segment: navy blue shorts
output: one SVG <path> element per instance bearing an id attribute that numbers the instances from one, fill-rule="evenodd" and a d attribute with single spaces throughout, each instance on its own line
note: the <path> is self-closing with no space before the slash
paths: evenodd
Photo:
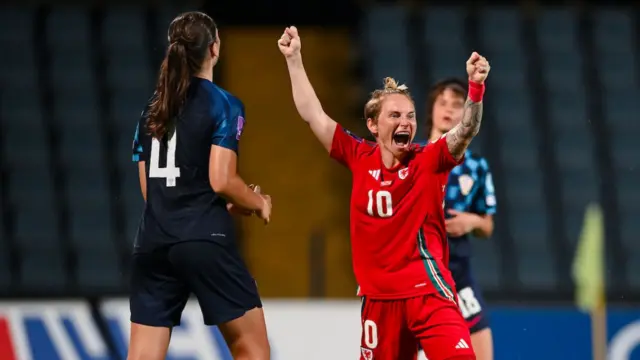
<path id="1" fill-rule="evenodd" d="M 455 262 L 450 262 L 450 267 L 455 283 L 458 296 L 458 304 L 464 318 L 472 334 L 479 331 L 490 327 L 485 301 L 479 288 L 472 275 L 468 261 L 459 261 Z"/>
<path id="2" fill-rule="evenodd" d="M 133 254 L 130 284 L 130 300 L 131 322 L 139 324 L 160 327 L 172 327 L 179 326 L 182 312 L 191 293 L 197 297 L 206 325 L 215 325 L 224 323 L 240 317 L 250 310 L 262 306 L 255 281 L 250 274 L 235 245 L 223 245 L 208 241 L 188 241 L 160 248 L 150 253 L 137 253 Z"/>

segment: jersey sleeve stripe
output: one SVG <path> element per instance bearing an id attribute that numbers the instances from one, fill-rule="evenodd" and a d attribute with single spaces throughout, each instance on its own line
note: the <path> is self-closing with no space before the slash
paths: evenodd
<path id="1" fill-rule="evenodd" d="M 427 248 L 424 234 L 422 229 L 420 229 L 417 238 L 419 252 L 429 278 L 433 285 L 443 297 L 452 301 L 455 303 L 455 298 L 451 289 L 444 279 L 436 263 Z"/>

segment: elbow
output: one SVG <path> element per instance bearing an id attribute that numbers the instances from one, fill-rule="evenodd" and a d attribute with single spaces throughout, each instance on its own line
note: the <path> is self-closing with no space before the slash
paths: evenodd
<path id="1" fill-rule="evenodd" d="M 492 218 L 488 216 L 484 216 L 486 217 L 481 217 L 481 223 L 477 226 L 473 232 L 473 235 L 478 238 L 482 238 L 484 239 L 489 238 L 493 235 L 494 229 L 494 223 Z"/>
<path id="2" fill-rule="evenodd" d="M 217 194 L 224 195 L 228 192 L 229 184 L 230 182 L 228 177 L 218 176 L 212 176 L 214 177 L 210 177 L 210 184 L 212 188 Z"/>

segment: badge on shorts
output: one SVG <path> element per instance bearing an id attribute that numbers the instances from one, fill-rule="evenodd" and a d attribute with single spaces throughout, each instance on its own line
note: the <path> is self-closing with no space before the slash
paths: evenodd
<path id="1" fill-rule="evenodd" d="M 362 347 L 361 348 L 361 353 L 364 360 L 373 360 L 373 350 Z"/>
<path id="2" fill-rule="evenodd" d="M 458 177 L 458 181 L 460 186 L 461 193 L 465 196 L 469 194 L 474 184 L 474 181 L 472 177 L 468 175 L 464 174 Z"/>
<path id="3" fill-rule="evenodd" d="M 245 120 L 242 116 L 238 116 L 237 121 L 237 131 L 236 140 L 239 140 L 241 136 L 245 122 Z"/>

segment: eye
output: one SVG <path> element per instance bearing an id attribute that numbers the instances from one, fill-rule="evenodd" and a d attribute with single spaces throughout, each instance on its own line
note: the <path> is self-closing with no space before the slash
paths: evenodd
<path id="1" fill-rule="evenodd" d="M 411 112 L 413 113 L 410 113 L 406 116 L 410 119 L 414 119 L 415 117 L 415 113 Z"/>
<path id="2" fill-rule="evenodd" d="M 399 112 L 396 112 L 394 111 L 390 113 L 390 117 L 397 118 L 399 118 L 401 116 Z"/>

